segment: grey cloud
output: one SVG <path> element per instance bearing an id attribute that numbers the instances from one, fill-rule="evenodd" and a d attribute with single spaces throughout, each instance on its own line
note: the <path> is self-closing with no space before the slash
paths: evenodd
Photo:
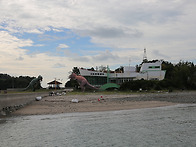
<path id="1" fill-rule="evenodd" d="M 20 18 L 25 19 L 35 19 L 36 17 L 37 16 L 33 16 L 33 14 L 22 12 L 19 16 Z"/>
<path id="2" fill-rule="evenodd" d="M 92 58 L 98 61 L 104 61 L 111 60 L 115 60 L 119 59 L 119 56 L 115 55 L 113 55 L 110 51 L 106 50 L 106 51 L 98 55 L 96 55 Z"/>
<path id="3" fill-rule="evenodd" d="M 20 61 L 24 60 L 24 58 L 20 56 L 21 57 L 16 58 L 16 60 Z"/>
<path id="4" fill-rule="evenodd" d="M 164 0 L 164 1 L 151 2 L 147 3 L 143 3 L 137 2 L 129 4 L 129 2 L 125 3 L 127 5 L 123 5 L 123 7 L 119 7 L 119 9 L 111 9 L 109 10 L 111 14 L 115 14 L 116 15 L 111 15 L 112 18 L 127 25 L 135 25 L 141 22 L 152 24 L 157 23 L 165 23 L 173 19 L 176 19 L 178 16 L 183 15 L 184 2 L 180 2 L 176 3 L 172 1 L 168 1 Z"/>
<path id="5" fill-rule="evenodd" d="M 148 24 L 161 23 L 165 23 L 172 19 L 176 19 L 177 17 L 178 16 L 182 14 L 179 11 L 175 10 L 158 10 L 160 11 L 150 10 L 149 11 L 141 10 L 139 13 L 137 10 L 133 12 L 129 12 L 129 16 L 128 14 L 122 15 L 122 17 L 119 16 L 117 19 L 125 24 L 130 25 L 130 24 L 135 25 L 141 22 L 148 23 Z"/>
<path id="6" fill-rule="evenodd" d="M 124 38 L 129 37 L 141 37 L 143 34 L 139 30 L 126 28 L 118 28 L 110 27 L 112 28 L 108 27 L 103 27 L 99 26 L 101 27 L 97 27 L 87 30 L 76 30 L 74 31 L 82 35 L 83 36 L 89 36 L 101 38 L 117 38 L 126 37 Z"/>
<path id="7" fill-rule="evenodd" d="M 57 63 L 53 65 L 53 68 L 62 68 L 67 67 L 63 64 L 61 63 Z"/>
<path id="8" fill-rule="evenodd" d="M 139 1 L 131 2 L 132 1 L 127 1 L 122 3 L 117 7 L 116 8 L 117 3 L 109 3 L 113 6 L 109 7 L 111 5 L 106 5 L 105 9 L 103 10 L 105 15 L 111 22 L 108 22 L 109 25 L 113 26 L 112 22 L 113 24 L 118 23 L 125 25 L 128 25 L 135 26 L 141 22 L 152 24 L 153 23 L 164 23 L 168 21 L 169 20 L 174 19 L 180 15 L 182 15 L 182 10 L 184 6 L 184 2 L 180 2 L 176 3 L 170 0 L 169 1 L 165 0 L 163 1 L 149 2 L 143 3 Z"/>
<path id="9" fill-rule="evenodd" d="M 15 1 L 17 0 L 8 2 L 6 1 L 0 1 L 1 5 L 0 22 L 3 23 L 1 27 L 12 32 L 18 31 L 16 30 L 21 28 L 21 32 L 32 30 L 43 32 L 49 28 L 54 29 L 64 30 L 64 28 L 70 29 L 70 33 L 63 36 L 48 35 L 40 34 L 38 38 L 40 42 L 46 40 L 50 41 L 69 38 L 76 33 L 83 36 L 88 36 L 93 43 L 107 47 L 109 46 L 114 48 L 125 47 L 134 47 L 138 48 L 146 44 L 154 45 L 169 51 L 165 51 L 165 55 L 155 50 L 154 54 L 163 58 L 171 55 L 171 54 L 175 48 L 189 48 L 195 45 L 195 9 L 195 0 L 190 0 L 186 1 L 180 0 L 162 0 L 144 1 L 146 0 L 138 1 L 116 1 L 110 0 L 106 2 L 104 0 L 96 1 L 89 0 L 83 1 L 67 1 L 53 1 L 49 0 L 44 3 L 38 0 L 32 2 L 22 1 Z M 116 56 L 112 53 L 107 55 L 101 54 L 93 57 L 100 60 L 103 59 L 112 59 Z M 72 56 L 74 60 L 83 61 L 88 62 L 92 58 Z M 182 43 L 173 43 L 177 38 L 179 38 Z M 141 30 L 145 32 L 144 38 Z M 167 44 L 172 44 L 173 46 L 165 45 Z M 29 18 L 28 21 L 24 18 Z M 74 30 L 73 35 L 71 31 Z"/>
<path id="10" fill-rule="evenodd" d="M 113 53 L 108 50 L 104 51 L 106 52 L 100 52 L 102 53 L 92 56 L 76 56 L 70 59 L 73 61 L 86 62 L 98 62 L 113 61 L 120 60 L 120 57 L 116 55 L 112 54 Z"/>
<path id="11" fill-rule="evenodd" d="M 159 52 L 159 50 L 153 50 L 153 53 L 156 57 L 167 58 L 167 59 L 170 58 L 170 57 Z"/>
<path id="12" fill-rule="evenodd" d="M 90 62 L 90 61 L 89 57 L 82 56 L 78 56 L 71 59 L 75 61 L 86 62 Z"/>
<path id="13" fill-rule="evenodd" d="M 96 28 L 93 30 L 87 30 L 87 34 L 98 37 L 110 38 L 114 38 L 122 36 L 126 36 L 126 34 L 122 29 L 114 28 L 106 28 L 102 27 L 104 28 L 99 27 L 101 28 Z"/>

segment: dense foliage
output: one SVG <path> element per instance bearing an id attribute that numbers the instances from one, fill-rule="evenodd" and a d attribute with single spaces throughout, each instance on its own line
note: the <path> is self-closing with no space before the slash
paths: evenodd
<path id="1" fill-rule="evenodd" d="M 166 70 L 166 72 L 165 79 L 161 81 L 154 81 L 140 80 L 136 80 L 128 82 L 123 83 L 120 88 L 120 90 L 140 90 L 138 89 L 147 90 L 166 90 L 179 89 L 196 90 L 196 67 L 192 62 L 188 62 L 180 61 L 179 63 L 175 64 L 165 61 L 163 61 L 162 66 L 162 70 Z M 66 83 L 66 87 L 77 87 L 78 85 L 76 81 L 71 80 Z M 73 71 L 74 73 L 78 74 L 79 72 L 78 68 L 74 66 Z M 138 72 L 141 66 L 141 65 L 136 65 L 136 68 Z M 119 68 L 114 71 L 122 71 L 122 67 Z M 152 61 L 147 61 L 150 62 L 154 62 L 158 60 L 154 60 Z"/>
<path id="2" fill-rule="evenodd" d="M 0 74 L 0 90 L 5 90 L 9 88 L 23 88 L 27 87 L 31 80 L 35 78 L 35 77 L 24 76 L 14 77 L 9 76 L 11 75 L 5 74 Z"/>
<path id="3" fill-rule="evenodd" d="M 174 64 L 164 61 L 162 64 L 162 70 L 166 70 L 166 72 L 165 79 L 161 81 L 151 81 L 139 80 L 123 83 L 120 88 L 122 90 L 138 90 L 141 88 L 144 90 L 163 90 L 165 89 L 170 90 L 175 89 L 179 89 L 196 90 L 196 66 L 191 62 L 187 62 L 181 61 L 177 64 L 174 65 Z"/>
<path id="4" fill-rule="evenodd" d="M 78 84 L 76 80 L 74 80 L 70 79 L 66 84 L 65 82 L 65 87 L 75 87 L 73 88 L 78 89 L 79 84 Z"/>
<path id="5" fill-rule="evenodd" d="M 175 89 L 179 89 L 196 90 L 196 64 L 195 66 L 192 62 L 188 62 L 180 61 L 179 63 L 175 64 L 165 61 L 163 61 L 162 66 L 162 70 L 166 70 L 166 72 L 165 79 L 161 81 L 154 81 L 138 80 L 134 81 L 126 82 L 121 85 L 120 90 L 138 90 L 141 88 L 144 90 L 160 90 L 169 89 L 167 90 Z M 35 77 L 24 76 L 14 77 L 9 76 L 11 75 L 5 74 L 0 74 L 0 90 L 4 90 L 10 88 L 23 88 L 27 87 L 31 80 L 35 78 Z M 66 83 L 66 87 L 78 87 L 77 81 L 71 80 Z M 78 74 L 79 71 L 77 67 L 74 67 L 72 71 Z M 119 69 L 116 70 L 120 70 L 120 67 Z M 139 67 L 138 64 L 137 67 Z"/>

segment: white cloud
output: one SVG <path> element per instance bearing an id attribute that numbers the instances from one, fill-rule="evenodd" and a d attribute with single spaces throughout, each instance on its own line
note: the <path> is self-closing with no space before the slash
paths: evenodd
<path id="1" fill-rule="evenodd" d="M 0 56 L 1 58 L 0 65 L 2 72 L 6 72 L 18 75 L 25 74 L 35 76 L 42 74 L 46 81 L 45 83 L 55 78 L 66 79 L 68 71 L 74 66 L 84 66 L 88 67 L 106 64 L 114 66 L 118 64 L 126 64 L 131 58 L 131 63 L 141 62 L 143 55 L 143 48 L 147 47 L 147 55 L 149 59 L 156 59 L 157 57 L 161 59 L 178 61 L 183 58 L 185 60 L 195 60 L 196 32 L 196 16 L 196 2 L 193 0 L 150 0 L 130 1 L 110 0 L 101 0 L 97 1 L 87 0 L 77 0 L 55 1 L 47 0 L 43 1 L 37 0 L 30 1 L 22 0 L 14 0 L 10 1 L 2 0 L 0 2 L 1 7 L 0 14 Z M 85 49 L 82 56 L 71 51 L 71 45 L 69 46 L 65 43 L 57 45 L 57 51 L 64 54 L 67 57 L 60 57 L 45 53 L 37 53 L 32 56 L 27 55 L 27 49 L 23 49 L 27 46 L 43 46 L 43 44 L 34 42 L 29 39 L 20 39 L 14 36 L 15 33 L 34 33 L 39 34 L 38 38 L 40 42 L 43 41 L 60 40 L 57 36 L 49 34 L 44 34 L 45 31 L 63 32 L 64 28 L 69 30 L 80 36 L 90 37 L 91 42 L 98 46 L 109 48 L 111 50 L 103 51 L 95 51 L 93 55 L 88 53 Z M 71 37 L 66 34 L 63 39 Z M 62 68 L 53 68 L 54 65 Z"/>
<path id="2" fill-rule="evenodd" d="M 65 66 L 67 70 L 71 70 L 72 66 L 68 64 L 66 66 L 60 63 L 69 63 L 67 58 L 59 57 L 49 56 L 45 53 L 38 53 L 32 56 L 27 54 L 27 50 L 19 48 L 22 47 L 29 46 L 33 46 L 33 42 L 31 40 L 25 39 L 27 40 L 22 40 L 15 37 L 4 31 L 0 31 L 0 57 L 1 59 L 0 63 L 0 67 L 1 73 L 7 73 L 13 76 L 27 75 L 34 76 L 42 75 L 44 77 L 43 86 L 46 86 L 46 84 L 51 78 L 59 76 L 60 79 L 64 78 L 65 82 L 68 79 L 63 77 L 65 76 L 67 77 L 68 72 L 66 72 L 65 68 Z M 51 66 L 55 64 L 53 63 L 59 63 L 54 65 L 56 66 L 54 67 Z"/>
<path id="3" fill-rule="evenodd" d="M 29 46 L 30 46 L 34 43 L 31 40 L 27 39 L 23 40 L 19 39 L 16 37 L 9 34 L 8 32 L 4 31 L 0 31 L 0 51 L 2 55 L 9 55 L 14 57 L 18 55 L 23 54 L 27 51 L 25 50 L 20 49 L 20 47 Z"/>
<path id="4" fill-rule="evenodd" d="M 64 49 L 65 48 L 69 48 L 69 46 L 65 44 L 58 44 L 60 45 L 56 48 Z"/>

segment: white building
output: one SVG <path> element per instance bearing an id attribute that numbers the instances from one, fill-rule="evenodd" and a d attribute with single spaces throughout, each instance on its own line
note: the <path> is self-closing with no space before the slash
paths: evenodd
<path id="1" fill-rule="evenodd" d="M 116 83 L 117 84 L 121 84 L 127 81 L 144 79 L 145 80 L 162 80 L 166 77 L 165 76 L 166 71 L 161 69 L 162 67 L 162 61 L 155 61 L 157 62 L 149 63 L 143 63 L 139 72 L 137 72 L 135 67 L 131 66 L 124 66 L 122 72 L 103 72 L 88 70 L 83 68 L 79 68 L 80 74 L 81 75 L 85 77 L 92 85 L 100 86 L 108 82 Z"/>
<path id="2" fill-rule="evenodd" d="M 162 65 L 162 61 L 157 61 L 153 63 L 143 63 L 139 73 L 137 79 L 154 80 L 162 80 L 166 77 L 165 76 L 166 71 L 161 69 L 162 68 L 161 63 Z"/>

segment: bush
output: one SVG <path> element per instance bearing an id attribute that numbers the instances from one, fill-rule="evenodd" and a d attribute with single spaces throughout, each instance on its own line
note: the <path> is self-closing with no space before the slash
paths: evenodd
<path id="1" fill-rule="evenodd" d="M 124 91 L 127 90 L 131 90 L 136 91 L 140 89 L 141 87 L 143 91 L 144 90 L 149 90 L 153 89 L 156 81 L 139 80 L 135 80 L 137 81 L 132 81 L 126 82 L 121 85 L 120 90 Z"/>
<path id="2" fill-rule="evenodd" d="M 129 90 L 138 91 L 141 87 L 142 89 L 143 90 L 164 90 L 175 89 L 175 87 L 171 81 L 171 80 L 166 79 L 161 81 L 140 80 L 131 81 L 123 83 L 120 88 L 121 91 L 125 91 Z"/>

